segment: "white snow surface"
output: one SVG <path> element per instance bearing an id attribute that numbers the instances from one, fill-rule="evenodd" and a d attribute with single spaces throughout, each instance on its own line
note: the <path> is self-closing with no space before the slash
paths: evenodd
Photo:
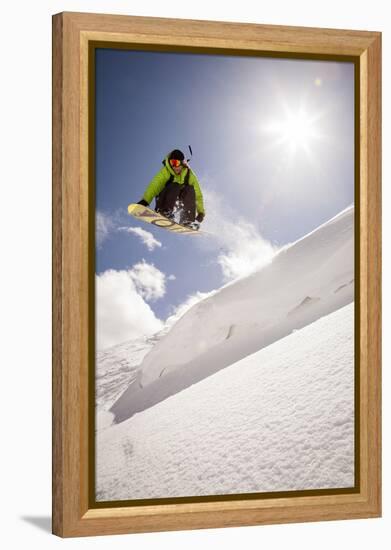
<path id="1" fill-rule="evenodd" d="M 351 487 L 354 481 L 354 307 L 351 303 L 237 362 L 123 422 L 99 430 L 97 434 L 97 500 L 101 501 L 300 490 Z M 333 287 L 343 283 L 342 275 L 333 281 Z"/>
<path id="2" fill-rule="evenodd" d="M 349 207 L 314 231 L 279 252 L 270 263 L 251 275 L 229 284 L 197 303 L 186 312 L 167 333 L 162 336 L 145 356 L 137 373 L 127 389 L 111 407 L 117 423 L 173 395 L 226 367 L 263 348 L 318 319 L 354 301 L 354 207 Z"/>

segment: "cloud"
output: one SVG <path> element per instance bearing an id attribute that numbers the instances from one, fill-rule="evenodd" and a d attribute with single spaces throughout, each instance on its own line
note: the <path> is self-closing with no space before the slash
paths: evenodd
<path id="1" fill-rule="evenodd" d="M 157 318 L 152 310 L 139 293 L 133 278 L 132 270 L 108 270 L 96 276 L 96 335 L 97 349 L 101 350 L 126 341 L 151 335 L 162 329 L 163 323 Z"/>
<path id="2" fill-rule="evenodd" d="M 107 239 L 114 228 L 115 224 L 112 218 L 108 215 L 100 211 L 96 211 L 96 216 L 95 220 L 96 228 L 96 244 L 99 249 L 105 240 Z"/>
<path id="3" fill-rule="evenodd" d="M 146 246 L 149 251 L 153 251 L 156 248 L 162 246 L 162 243 L 155 238 L 152 233 L 143 229 L 140 227 L 122 227 L 118 230 L 127 232 L 132 233 L 139 237 Z"/>
<path id="4" fill-rule="evenodd" d="M 148 301 L 154 301 L 164 296 L 166 291 L 166 275 L 158 269 L 152 264 L 147 263 L 144 259 L 142 261 L 134 265 L 132 269 L 128 271 L 129 275 L 133 282 L 139 294 Z"/>
<path id="5" fill-rule="evenodd" d="M 224 279 L 230 281 L 247 276 L 270 262 L 274 255 L 276 250 L 270 243 L 260 236 L 258 232 L 254 226 L 242 221 L 229 229 L 229 241 L 226 247 L 226 251 L 222 253 L 217 257 L 222 270 Z"/>
<path id="6" fill-rule="evenodd" d="M 221 268 L 224 280 L 229 282 L 248 275 L 264 266 L 271 261 L 277 250 L 270 242 L 264 239 L 257 228 L 236 213 L 233 209 L 225 205 L 222 196 L 214 191 L 205 190 L 204 195 L 208 209 L 204 224 L 205 231 L 211 234 L 213 240 L 220 248 L 220 252 L 217 257 L 217 261 Z M 200 241 L 202 247 L 204 241 Z"/>
<path id="7" fill-rule="evenodd" d="M 126 227 L 122 225 L 125 220 L 123 212 L 120 210 L 109 214 L 98 210 L 96 213 L 95 224 L 96 222 L 96 247 L 101 248 L 104 242 L 115 232 L 125 232 L 136 235 L 145 245 L 149 251 L 153 251 L 156 247 L 162 247 L 162 243 L 155 238 L 152 233 L 143 229 L 140 227 Z"/>

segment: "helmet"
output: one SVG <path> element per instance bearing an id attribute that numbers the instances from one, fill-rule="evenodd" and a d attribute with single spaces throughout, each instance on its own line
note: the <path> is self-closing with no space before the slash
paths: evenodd
<path id="1" fill-rule="evenodd" d="M 176 149 L 172 151 L 171 151 L 168 156 L 168 160 L 173 159 L 179 160 L 182 161 L 186 158 L 185 157 L 182 151 Z"/>

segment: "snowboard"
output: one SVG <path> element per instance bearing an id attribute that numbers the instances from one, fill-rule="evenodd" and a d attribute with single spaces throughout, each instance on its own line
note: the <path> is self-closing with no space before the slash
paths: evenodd
<path id="1" fill-rule="evenodd" d="M 176 223 L 175 221 L 171 220 L 159 213 L 158 213 L 150 208 L 139 204 L 133 204 L 133 203 L 128 206 L 128 213 L 137 219 L 175 233 L 188 234 L 193 234 L 195 235 L 200 233 L 199 229 L 195 229 Z"/>

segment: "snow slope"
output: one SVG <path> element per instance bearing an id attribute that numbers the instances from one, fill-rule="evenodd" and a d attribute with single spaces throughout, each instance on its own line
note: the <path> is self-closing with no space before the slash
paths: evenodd
<path id="1" fill-rule="evenodd" d="M 293 490 L 350 487 L 354 484 L 354 306 L 350 304 L 318 320 L 123 422 L 99 431 L 97 435 L 97 501 L 187 496 L 284 491 Z"/>
<path id="2" fill-rule="evenodd" d="M 156 343 L 159 333 L 151 337 L 140 338 L 116 345 L 101 351 L 98 351 L 96 355 L 96 404 L 99 409 L 106 409 L 110 407 L 136 377 L 137 372 L 144 357 Z"/>
<path id="3" fill-rule="evenodd" d="M 193 306 L 149 352 L 145 357 L 136 378 L 111 408 L 117 422 L 122 421 L 197 382 L 288 335 L 292 332 L 352 302 L 354 298 L 354 208 L 350 207 L 300 240 L 279 252 L 269 264 L 253 274 L 228 285 Z"/>

